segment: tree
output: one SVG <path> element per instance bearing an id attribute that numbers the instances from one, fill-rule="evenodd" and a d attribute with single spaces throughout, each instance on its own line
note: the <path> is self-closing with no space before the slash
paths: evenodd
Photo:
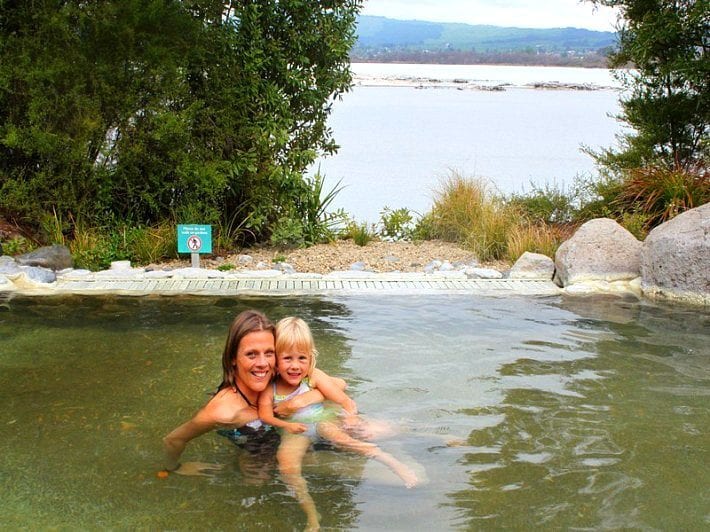
<path id="1" fill-rule="evenodd" d="M 145 225 L 167 219 L 245 227 L 259 240 L 268 237 L 278 219 L 301 217 L 295 199 L 313 192 L 303 173 L 319 154 L 333 153 L 337 148 L 326 122 L 334 100 L 351 87 L 348 53 L 354 39 L 354 24 L 361 0 L 108 0 L 98 1 L 64 0 L 0 0 L 0 215 L 37 225 L 50 214 L 70 223 L 110 224 L 119 221 Z"/>
<path id="2" fill-rule="evenodd" d="M 622 114 L 620 118 L 634 129 L 620 136 L 620 148 L 608 149 L 596 155 L 598 162 L 615 172 L 658 165 L 684 170 L 707 166 L 710 144 L 708 140 L 710 129 L 710 62 L 708 55 L 710 44 L 710 5 L 707 0 L 586 0 L 595 4 L 619 8 L 619 46 L 611 56 L 611 63 L 626 90 L 621 98 Z"/>

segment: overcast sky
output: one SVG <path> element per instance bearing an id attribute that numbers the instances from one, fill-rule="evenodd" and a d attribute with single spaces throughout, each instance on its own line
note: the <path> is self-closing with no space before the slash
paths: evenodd
<path id="1" fill-rule="evenodd" d="M 605 31 L 614 31 L 615 13 L 609 8 L 599 8 L 595 11 L 591 3 L 577 0 L 365 0 L 361 14 L 381 16 L 404 20 L 422 20 L 440 22 L 458 22 L 470 24 L 483 24 L 501 26 L 538 28 L 571 27 L 584 28 Z"/>

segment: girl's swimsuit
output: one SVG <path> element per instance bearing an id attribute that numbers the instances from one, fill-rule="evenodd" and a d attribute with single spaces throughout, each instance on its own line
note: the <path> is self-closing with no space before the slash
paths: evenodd
<path id="1" fill-rule="evenodd" d="M 317 423 L 329 419 L 329 412 L 324 408 L 322 403 L 316 403 L 300 409 L 291 416 L 288 421 L 303 423 L 309 426 L 308 430 L 302 434 L 311 438 L 314 443 L 319 441 L 320 437 L 317 433 Z M 287 395 L 277 394 L 276 381 L 273 384 L 273 402 L 274 406 L 281 402 L 305 393 L 312 390 L 308 376 L 302 380 L 297 388 Z"/>

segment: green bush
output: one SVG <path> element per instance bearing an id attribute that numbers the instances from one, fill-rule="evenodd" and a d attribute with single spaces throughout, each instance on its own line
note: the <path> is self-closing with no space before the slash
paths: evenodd
<path id="1" fill-rule="evenodd" d="M 393 210 L 385 206 L 380 214 L 380 221 L 381 229 L 379 233 L 381 237 L 389 238 L 396 241 L 403 240 L 412 240 L 414 236 L 415 225 L 412 213 L 406 208 L 402 208 Z"/>
<path id="2" fill-rule="evenodd" d="M 352 239 L 356 245 L 364 247 L 372 241 L 376 239 L 376 233 L 374 227 L 370 227 L 364 222 L 359 224 L 355 222 L 350 222 L 347 227 L 344 233 L 344 237 L 348 239 Z"/>
<path id="3" fill-rule="evenodd" d="M 508 204 L 517 208 L 527 217 L 530 222 L 551 224 L 568 223 L 574 220 L 577 214 L 575 206 L 577 200 L 575 191 L 566 192 L 563 187 L 547 184 L 541 187 L 531 183 L 532 191 L 526 194 L 513 194 L 507 199 Z"/>

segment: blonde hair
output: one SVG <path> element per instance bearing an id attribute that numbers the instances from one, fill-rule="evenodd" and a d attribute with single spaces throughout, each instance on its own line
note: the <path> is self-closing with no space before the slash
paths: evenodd
<path id="1" fill-rule="evenodd" d="M 308 373 L 310 377 L 316 365 L 316 359 L 318 354 L 310 328 L 304 320 L 296 317 L 287 317 L 282 319 L 276 324 L 275 333 L 275 348 L 277 356 L 281 353 L 289 350 L 301 353 L 301 352 L 310 354 L 311 358 Z"/>

